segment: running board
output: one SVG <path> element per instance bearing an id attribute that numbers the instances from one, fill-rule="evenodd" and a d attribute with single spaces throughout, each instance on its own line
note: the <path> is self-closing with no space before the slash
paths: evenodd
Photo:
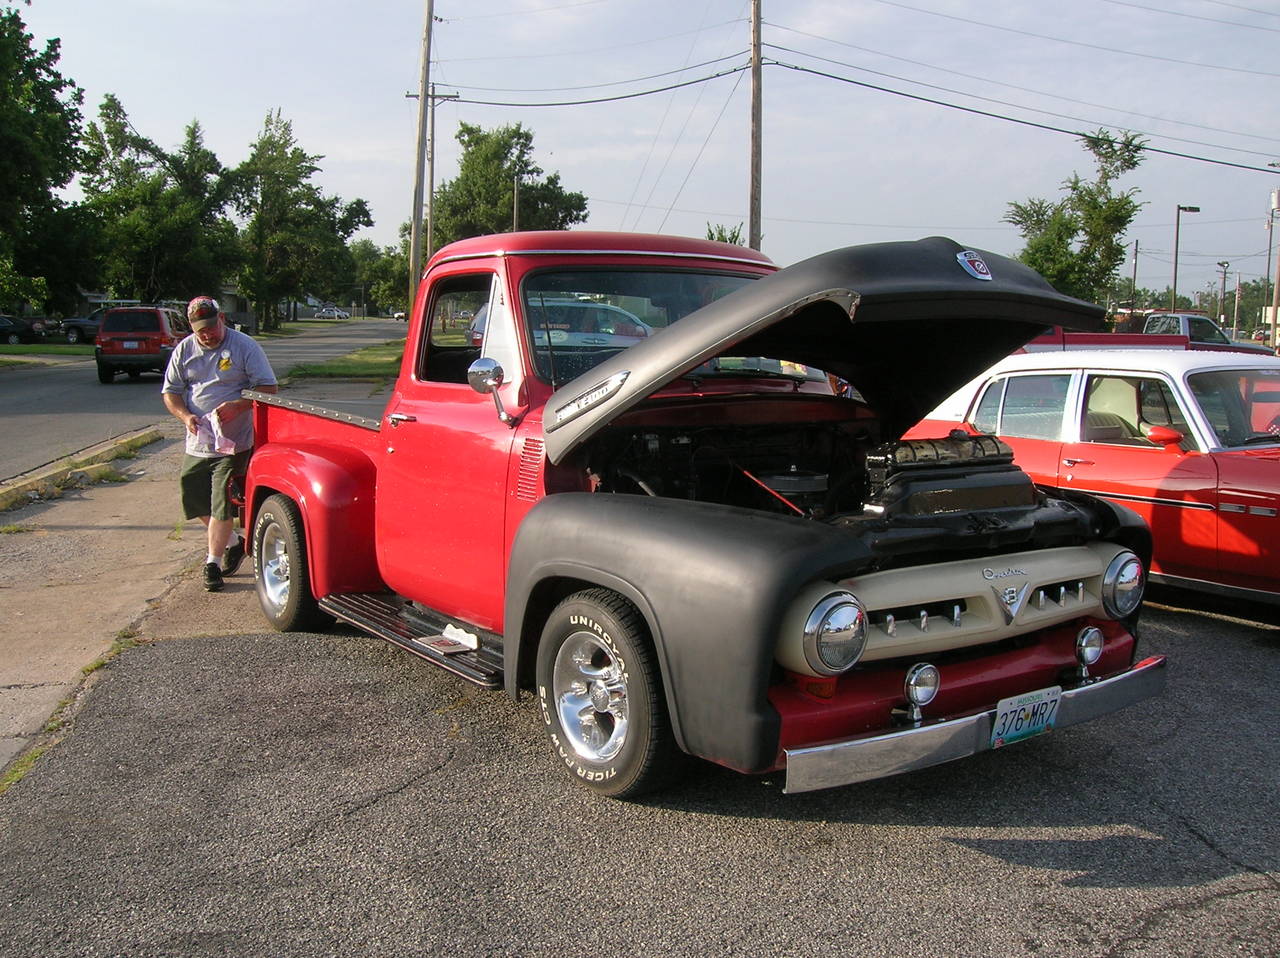
<path id="1" fill-rule="evenodd" d="M 503 665 L 501 651 L 481 640 L 479 649 L 458 648 L 458 644 L 444 633 L 449 624 L 420 609 L 405 604 L 398 597 L 388 594 L 370 594 L 354 593 L 329 595 L 319 600 L 319 607 L 334 617 L 419 656 L 447 671 L 483 687 L 493 689 L 501 688 L 503 683 Z"/>

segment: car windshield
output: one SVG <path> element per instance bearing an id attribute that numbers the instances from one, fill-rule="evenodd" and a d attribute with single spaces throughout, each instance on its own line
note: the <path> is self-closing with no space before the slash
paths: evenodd
<path id="1" fill-rule="evenodd" d="M 1188 376 L 1189 387 L 1220 444 L 1225 447 L 1280 443 L 1280 368 L 1252 368 L 1194 373 Z"/>
<path id="2" fill-rule="evenodd" d="M 106 316 L 103 323 L 104 332 L 154 332 L 160 329 L 158 314 L 154 311 L 138 310 L 111 313 Z"/>
<path id="3" fill-rule="evenodd" d="M 756 277 L 740 274 L 669 270 L 623 269 L 563 269 L 535 272 L 524 281 L 522 297 L 537 376 L 557 386 L 570 381 L 621 350 L 654 335 L 698 309 L 751 282 Z"/>

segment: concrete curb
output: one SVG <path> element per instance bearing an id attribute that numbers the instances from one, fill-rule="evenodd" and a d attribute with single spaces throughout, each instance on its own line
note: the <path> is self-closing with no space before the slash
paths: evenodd
<path id="1" fill-rule="evenodd" d="M 0 512 L 27 504 L 36 499 L 56 498 L 64 486 L 98 481 L 112 472 L 109 463 L 130 451 L 160 440 L 163 436 L 158 428 L 150 426 L 96 445 L 30 473 L 0 484 Z"/>

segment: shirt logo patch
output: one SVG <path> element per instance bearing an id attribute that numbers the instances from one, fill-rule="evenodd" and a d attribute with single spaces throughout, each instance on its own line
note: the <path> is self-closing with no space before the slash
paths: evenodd
<path id="1" fill-rule="evenodd" d="M 232 360 L 228 357 L 219 358 L 218 367 L 219 371 L 226 371 L 230 370 L 232 366 Z"/>

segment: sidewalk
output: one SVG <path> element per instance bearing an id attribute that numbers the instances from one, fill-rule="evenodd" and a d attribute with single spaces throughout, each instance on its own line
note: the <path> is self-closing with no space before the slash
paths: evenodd
<path id="1" fill-rule="evenodd" d="M 251 562 L 246 561 L 220 594 L 205 593 L 197 575 L 204 553 L 204 527 L 181 519 L 176 482 L 182 454 L 182 425 L 172 418 L 156 422 L 157 440 L 139 449 L 136 458 L 116 460 L 111 466 L 127 480 L 67 488 L 57 498 L 43 499 L 0 513 L 0 528 L 22 530 L 0 534 L 0 635 L 0 771 L 43 739 L 49 718 L 93 682 L 86 670 L 109 652 L 118 641 L 138 638 L 143 640 L 262 631 L 264 627 L 253 587 Z M 283 389 L 291 397 L 316 401 L 332 398 L 340 408 L 377 398 L 376 387 L 366 382 L 306 381 Z"/>

